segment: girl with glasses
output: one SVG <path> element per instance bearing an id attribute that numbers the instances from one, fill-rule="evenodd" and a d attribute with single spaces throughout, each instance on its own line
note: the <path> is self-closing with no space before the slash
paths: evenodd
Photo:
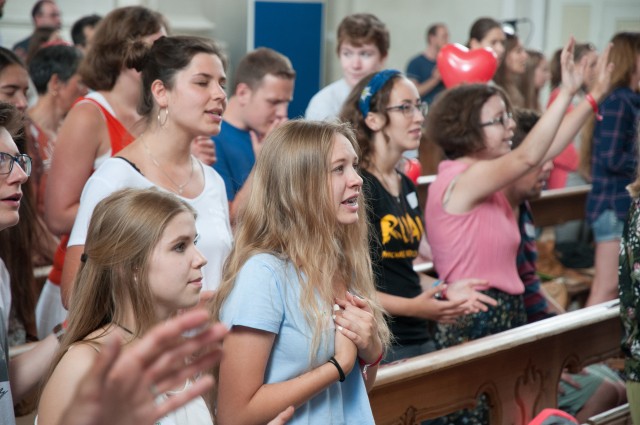
<path id="1" fill-rule="evenodd" d="M 439 323 L 435 339 L 439 347 L 447 347 L 519 326 L 527 322 L 522 295 L 525 289 L 516 268 L 516 255 L 520 240 L 520 234 L 513 211 L 502 190 L 515 180 L 561 152 L 589 116 L 593 114 L 592 104 L 586 100 L 580 104 L 563 120 L 564 111 L 583 82 L 584 67 L 575 66 L 573 59 L 574 40 L 571 40 L 562 52 L 562 88 L 554 102 L 517 149 L 511 150 L 511 140 L 514 135 L 515 123 L 511 117 L 511 101 L 502 89 L 487 85 L 463 85 L 445 92 L 431 108 L 426 127 L 427 137 L 442 147 L 448 159 L 440 164 L 435 182 L 430 186 L 426 208 L 426 227 L 432 249 L 434 264 L 441 278 L 450 281 L 469 275 L 485 279 L 489 283 L 480 288 L 499 302 L 496 308 L 459 318 L 452 324 Z M 608 87 L 611 69 L 604 54 L 599 64 L 599 81 L 592 90 L 591 97 L 601 99 Z M 471 413 L 459 413 L 450 419 L 452 423 L 488 423 L 488 410 L 482 405 Z"/>
<path id="2" fill-rule="evenodd" d="M 30 167 L 31 161 L 29 157 L 20 153 L 13 137 L 22 126 L 22 117 L 15 107 L 0 101 L 0 216 L 7 220 L 10 216 L 11 226 L 18 224 L 19 212 L 23 198 L 22 185 L 26 183 L 30 173 Z M 16 321 L 17 308 L 26 301 L 13 298 L 17 296 L 26 296 L 29 291 L 25 294 L 26 287 L 20 292 L 16 287 L 17 279 L 16 270 L 10 248 L 21 254 L 29 254 L 25 244 L 11 247 L 12 242 L 20 242 L 19 238 L 10 238 L 3 233 L 0 243 L 0 322 L 3 332 L 9 331 L 9 335 L 16 333 L 15 325 L 9 328 L 10 319 Z M 21 321 L 21 334 L 29 330 L 29 321 Z M 26 342 L 24 334 L 18 341 L 14 338 L 13 344 Z M 33 326 L 33 312 L 25 318 L 30 318 Z M 33 295 L 30 301 L 33 307 L 34 300 Z M 14 236 L 20 236 L 19 231 Z M 4 265 L 8 261 L 8 267 Z"/>
<path id="3" fill-rule="evenodd" d="M 20 223 L 4 231 L 0 240 L 0 256 L 8 273 L 7 284 L 10 282 L 12 296 L 11 309 L 11 319 L 8 323 L 10 345 L 14 346 L 37 340 L 35 309 L 37 298 L 34 268 L 38 266 L 49 265 L 57 242 L 47 229 L 37 209 L 37 183 L 30 178 L 23 186 L 20 208 Z M 20 113 L 18 114 L 21 127 L 20 136 L 15 138 L 15 142 L 21 154 L 31 154 L 34 158 L 28 124 L 24 116 L 27 106 L 26 94 L 29 86 L 29 75 L 22 61 L 10 50 L 0 47 L 0 101 L 13 105 Z M 5 157 L 5 166 L 13 169 L 20 168 L 26 172 L 27 161 L 18 160 L 24 167 L 18 167 L 15 161 Z M 31 168 L 37 168 L 34 163 Z"/>
<path id="4" fill-rule="evenodd" d="M 36 387 L 46 372 L 47 366 L 57 347 L 57 340 L 53 335 L 45 340 L 33 345 L 22 355 L 9 358 L 9 339 L 11 332 L 15 333 L 15 328 L 9 328 L 9 320 L 15 321 L 16 312 L 20 313 L 28 294 L 25 288 L 16 287 L 15 275 L 9 275 L 4 263 L 9 260 L 8 254 L 17 260 L 9 265 L 10 272 L 12 264 L 22 268 L 29 258 L 15 256 L 29 255 L 29 251 L 16 244 L 25 242 L 17 237 L 20 233 L 7 234 L 8 228 L 15 226 L 22 217 L 25 189 L 24 184 L 28 181 L 30 160 L 19 151 L 14 139 L 23 126 L 22 115 L 15 106 L 5 102 L 0 102 L 0 193 L 0 225 L 2 246 L 8 248 L 0 252 L 0 395 L 0 424 L 15 425 L 14 402 L 18 403 Z M 31 310 L 31 323 L 34 329 L 33 310 Z M 33 228 L 27 226 L 26 231 L 33 232 Z M 36 303 L 32 297 L 31 302 Z"/>
<path id="5" fill-rule="evenodd" d="M 433 351 L 435 347 L 429 328 L 428 320 L 448 321 L 467 312 L 485 310 L 492 300 L 474 291 L 472 286 L 485 282 L 471 279 L 460 282 L 449 295 L 450 300 L 439 300 L 435 298 L 447 285 L 434 286 L 435 279 L 415 272 L 413 266 L 424 231 L 421 208 L 418 203 L 416 188 L 409 178 L 397 169 L 396 165 L 406 151 L 417 149 L 420 141 L 426 109 L 414 84 L 398 71 L 384 70 L 364 78 L 349 95 L 341 113 L 341 120 L 353 123 L 362 156 L 360 162 L 364 193 L 369 207 L 367 211 L 372 235 L 369 248 L 375 272 L 377 294 L 384 308 L 390 315 L 389 325 L 394 336 L 394 341 L 384 360 L 388 362 Z"/>

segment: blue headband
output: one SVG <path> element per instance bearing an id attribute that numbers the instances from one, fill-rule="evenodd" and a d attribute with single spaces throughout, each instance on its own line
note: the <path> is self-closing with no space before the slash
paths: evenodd
<path id="1" fill-rule="evenodd" d="M 359 104 L 359 108 L 365 118 L 370 111 L 370 102 L 373 97 L 387 82 L 391 78 L 396 75 L 400 74 L 400 71 L 392 69 L 388 69 L 379 72 L 373 76 L 367 85 L 363 90 L 360 96 Z"/>

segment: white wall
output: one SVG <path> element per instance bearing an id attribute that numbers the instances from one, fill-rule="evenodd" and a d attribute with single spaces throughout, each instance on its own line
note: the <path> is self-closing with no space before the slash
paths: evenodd
<path id="1" fill-rule="evenodd" d="M 386 66 L 403 69 L 410 58 L 424 48 L 424 33 L 427 26 L 434 22 L 445 22 L 449 27 L 452 41 L 466 43 L 469 26 L 479 16 L 491 16 L 498 19 L 529 18 L 534 25 L 520 24 L 519 29 L 524 39 L 529 41 L 529 46 L 539 49 L 548 54 L 557 48 L 573 33 L 579 41 L 592 41 L 601 49 L 616 31 L 625 30 L 640 31 L 640 2 L 636 0 L 486 0 L 480 1 L 458 0 L 321 0 L 326 6 L 325 83 L 339 78 L 340 72 L 335 53 L 335 31 L 340 20 L 347 14 L 357 12 L 372 12 L 388 25 L 391 35 L 391 49 Z M 246 51 L 247 41 L 247 5 L 250 0 L 57 0 L 63 13 L 64 35 L 69 38 L 69 28 L 76 19 L 90 13 L 105 14 L 114 7 L 132 4 L 140 4 L 159 10 L 167 16 L 175 33 L 188 33 L 212 36 L 224 45 L 229 55 L 232 68 Z M 8 46 L 31 33 L 30 11 L 33 0 L 7 0 L 4 16 L 0 22 L 0 37 L 4 46 Z"/>
<path id="2" fill-rule="evenodd" d="M 409 59 L 425 48 L 425 30 L 433 22 L 443 22 L 447 24 L 450 31 L 451 41 L 465 43 L 468 36 L 468 30 L 473 21 L 480 16 L 501 17 L 501 0 L 487 0 L 481 1 L 453 0 L 440 1 L 432 0 L 330 0 L 327 7 L 341 9 L 339 13 L 335 14 L 332 21 L 327 20 L 327 33 L 330 38 L 331 47 L 326 50 L 335 58 L 335 32 L 340 21 L 345 15 L 350 13 L 367 12 L 375 14 L 388 26 L 391 38 L 391 46 L 386 65 L 390 68 L 395 68 L 404 70 Z M 330 80 L 334 80 L 340 77 L 339 66 L 334 59 L 329 71 Z"/>

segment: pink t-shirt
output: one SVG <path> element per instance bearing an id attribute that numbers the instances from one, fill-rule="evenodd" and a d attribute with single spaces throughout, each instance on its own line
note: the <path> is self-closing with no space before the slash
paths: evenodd
<path id="1" fill-rule="evenodd" d="M 491 287 L 513 295 L 524 293 L 524 286 L 518 274 L 516 266 L 516 256 L 520 241 L 520 233 L 511 207 L 504 194 L 500 191 L 493 194 L 472 210 L 463 214 L 450 214 L 445 211 L 442 204 L 444 194 L 454 178 L 467 169 L 469 165 L 459 161 L 451 161 L 447 160 L 440 163 L 436 180 L 429 186 L 425 215 L 427 238 L 431 246 L 434 264 L 440 278 L 451 284 L 455 280 L 466 278 L 477 278 L 486 279 Z"/>

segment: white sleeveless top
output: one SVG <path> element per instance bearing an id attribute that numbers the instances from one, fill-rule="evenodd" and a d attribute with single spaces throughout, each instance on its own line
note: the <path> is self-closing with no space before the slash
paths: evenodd
<path id="1" fill-rule="evenodd" d="M 202 397 L 197 397 L 186 405 L 170 413 L 166 416 L 155 422 L 154 425 L 213 425 L 211 415 Z M 159 395 L 157 401 L 159 402 L 171 396 Z M 34 425 L 38 425 L 38 417 L 36 414 Z"/>
<path id="2" fill-rule="evenodd" d="M 116 118 L 115 112 L 111 106 L 103 95 L 95 91 L 91 91 L 83 97 L 89 98 L 97 102 L 103 107 L 112 115 Z M 109 150 L 103 154 L 99 156 L 94 159 L 94 169 L 97 169 L 105 161 L 113 155 L 110 147 Z M 90 102 L 86 100 L 82 101 L 82 100 L 77 103 Z M 101 110 L 100 113 L 104 115 Z"/>
<path id="3" fill-rule="evenodd" d="M 182 407 L 170 413 L 161 419 L 155 422 L 155 425 L 214 425 L 208 408 L 203 398 L 201 397 L 197 397 L 189 403 Z M 171 395 L 161 394 L 156 400 L 158 403 L 172 396 Z M 189 382 L 182 391 L 186 390 L 191 384 L 189 380 Z"/>
<path id="4" fill-rule="evenodd" d="M 213 425 L 212 416 L 203 398 L 197 397 L 187 404 L 171 412 L 162 418 L 156 421 L 153 425 Z M 192 384 L 191 380 L 187 380 L 183 388 L 176 391 L 171 391 L 158 395 L 155 401 L 158 405 L 166 400 L 173 394 L 177 394 L 187 390 Z M 101 351 L 92 343 L 87 344 L 98 353 Z M 34 425 L 38 425 L 38 415 L 35 415 Z M 70 345 L 69 349 L 75 345 Z"/>

